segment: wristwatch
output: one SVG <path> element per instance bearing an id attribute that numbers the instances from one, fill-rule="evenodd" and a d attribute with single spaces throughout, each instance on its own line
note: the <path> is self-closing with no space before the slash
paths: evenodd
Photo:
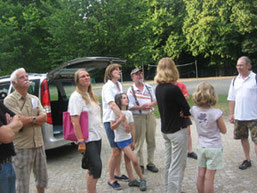
<path id="1" fill-rule="evenodd" d="M 36 122 L 36 117 L 34 115 L 32 118 L 33 124 L 37 123 Z"/>

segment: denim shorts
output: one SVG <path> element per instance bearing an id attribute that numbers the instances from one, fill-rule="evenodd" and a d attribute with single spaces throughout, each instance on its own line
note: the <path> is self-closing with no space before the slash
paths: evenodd
<path id="1" fill-rule="evenodd" d="M 104 125 L 107 136 L 109 143 L 112 148 L 118 147 L 116 142 L 114 142 L 114 136 L 115 138 L 114 133 L 115 132 L 111 129 L 110 122 L 104 122 Z"/>
<path id="2" fill-rule="evenodd" d="M 198 157 L 197 161 L 198 163 L 198 167 L 206 168 L 209 170 L 215 170 L 224 168 L 223 147 L 216 148 L 212 148 L 204 147 L 197 146 L 197 153 Z"/>
<path id="3" fill-rule="evenodd" d="M 132 138 L 128 139 L 123 141 L 117 142 L 118 148 L 121 149 L 125 147 L 130 145 L 132 142 Z"/>
<path id="4" fill-rule="evenodd" d="M 14 169 L 11 163 L 3 163 L 1 164 L 0 165 L 0 192 L 3 193 L 16 193 L 15 186 L 16 177 Z"/>

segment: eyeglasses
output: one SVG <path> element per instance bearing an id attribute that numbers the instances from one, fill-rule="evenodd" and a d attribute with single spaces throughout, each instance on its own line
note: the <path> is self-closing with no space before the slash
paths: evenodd
<path id="1" fill-rule="evenodd" d="M 244 67 L 246 65 L 242 64 L 238 64 L 240 65 L 236 65 L 236 68 Z"/>

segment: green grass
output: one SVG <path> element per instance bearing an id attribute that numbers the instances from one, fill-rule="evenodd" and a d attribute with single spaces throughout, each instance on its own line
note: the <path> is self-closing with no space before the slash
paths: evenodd
<path id="1" fill-rule="evenodd" d="M 216 105 L 215 104 L 214 108 L 217 108 L 222 110 L 224 115 L 227 116 L 229 115 L 229 104 L 227 100 L 227 95 L 218 95 L 218 101 Z M 154 113 L 157 118 L 161 118 L 160 117 L 159 111 L 157 105 L 154 112 Z M 192 95 L 190 95 L 190 98 L 188 102 L 191 108 L 194 104 L 192 99 Z"/>

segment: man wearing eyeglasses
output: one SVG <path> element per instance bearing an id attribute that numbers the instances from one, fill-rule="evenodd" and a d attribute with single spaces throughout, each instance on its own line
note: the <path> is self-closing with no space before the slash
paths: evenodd
<path id="1" fill-rule="evenodd" d="M 229 107 L 230 114 L 229 117 L 229 121 L 234 124 L 234 139 L 240 139 L 243 148 L 245 159 L 239 166 L 239 169 L 243 170 L 251 167 L 250 150 L 250 145 L 248 139 L 248 134 L 250 129 L 252 141 L 254 142 L 255 152 L 257 157 L 257 110 L 256 106 L 257 102 L 257 78 L 255 73 L 251 71 L 251 62 L 249 58 L 245 56 L 243 56 L 238 59 L 236 67 L 239 74 L 231 82 L 231 83 L 228 95 Z"/>
<path id="2" fill-rule="evenodd" d="M 143 147 L 144 142 L 146 139 L 147 147 L 147 163 L 146 168 L 150 171 L 156 173 L 160 170 L 155 166 L 154 161 L 154 153 L 156 145 L 155 142 L 156 120 L 153 111 L 156 104 L 156 100 L 153 88 L 149 85 L 144 83 L 143 73 L 142 69 L 136 68 L 131 71 L 131 77 L 134 83 L 128 90 L 127 93 L 129 100 L 129 108 L 133 113 L 135 129 L 135 151 L 141 167 L 142 173 L 144 173 Z"/>

